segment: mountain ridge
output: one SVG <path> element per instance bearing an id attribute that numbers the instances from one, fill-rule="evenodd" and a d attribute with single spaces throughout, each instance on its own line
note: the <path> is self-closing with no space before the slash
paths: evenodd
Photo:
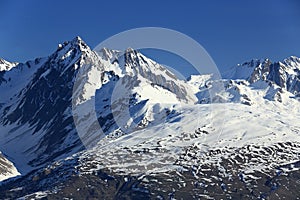
<path id="1" fill-rule="evenodd" d="M 264 173 L 276 180 L 279 176 L 273 174 L 278 170 L 283 174 L 280 178 L 288 176 L 293 170 L 297 172 L 299 159 L 297 155 L 300 146 L 298 141 L 300 128 L 296 121 L 299 117 L 300 59 L 293 56 L 282 61 L 273 63 L 269 60 L 248 62 L 235 67 L 222 80 L 214 80 L 212 75 L 193 75 L 188 81 L 180 80 L 170 71 L 158 63 L 135 50 L 129 48 L 124 52 L 104 48 L 98 52 L 92 51 L 80 37 L 59 45 L 55 52 L 48 57 L 22 63 L 10 69 L 0 72 L 0 91 L 4 95 L 0 100 L 0 149 L 4 154 L 8 163 L 13 163 L 12 170 L 16 168 L 22 175 L 0 183 L 0 198 L 19 198 L 40 192 L 44 195 L 55 195 L 53 188 L 75 189 L 69 185 L 65 187 L 59 185 L 75 177 L 80 181 L 86 177 L 96 182 L 90 183 L 97 189 L 97 182 L 117 182 L 131 194 L 147 195 L 151 190 L 167 199 L 173 193 L 178 195 L 188 186 L 192 196 L 210 198 L 217 191 L 224 196 L 234 195 L 235 188 L 247 188 L 248 193 L 244 191 L 249 197 L 269 196 L 281 190 L 272 189 L 273 183 L 265 188 L 264 183 L 255 180 L 265 180 Z M 77 188 L 70 194 L 62 189 L 58 189 L 64 195 L 74 199 L 72 195 L 81 191 Z M 174 181 L 173 189 L 169 189 L 165 181 L 170 179 Z M 122 190 L 116 186 L 117 194 L 122 196 Z M 33 182 L 34 187 L 30 187 L 28 182 Z M 158 185 L 166 191 L 159 191 Z M 138 187 L 139 183 L 143 183 L 143 187 Z M 217 90 L 213 87 L 222 87 Z"/>

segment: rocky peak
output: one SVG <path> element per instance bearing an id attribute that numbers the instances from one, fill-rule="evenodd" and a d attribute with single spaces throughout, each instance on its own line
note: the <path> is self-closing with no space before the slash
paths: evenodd
<path id="1" fill-rule="evenodd" d="M 60 52 L 60 54 L 64 54 L 62 53 L 67 52 L 70 50 L 75 49 L 79 51 L 80 52 L 90 51 L 91 50 L 87 44 L 78 36 L 76 37 L 70 41 L 65 41 L 63 44 L 59 44 L 56 52 Z"/>
<path id="2" fill-rule="evenodd" d="M 145 61 L 142 57 L 142 56 L 138 51 L 131 48 L 129 48 L 125 50 L 125 55 L 124 53 L 125 59 L 125 65 L 131 67 L 136 66 L 144 63 L 142 62 Z"/>
<path id="3" fill-rule="evenodd" d="M 232 68 L 230 72 L 225 74 L 224 78 L 234 80 L 243 79 L 247 80 L 251 84 L 260 81 L 264 81 L 271 84 L 275 84 L 280 87 L 294 94 L 298 94 L 300 91 L 300 59 L 295 56 L 291 56 L 281 62 L 272 62 L 268 59 L 261 60 L 255 59 Z"/>
<path id="4" fill-rule="evenodd" d="M 284 59 L 282 63 L 287 66 L 294 69 L 297 68 L 299 71 L 300 69 L 300 58 L 299 58 L 295 56 L 291 56 L 289 57 L 285 59 Z"/>
<path id="5" fill-rule="evenodd" d="M 119 59 L 118 58 L 120 55 L 121 57 L 121 52 L 117 50 L 112 50 L 107 48 L 103 48 L 101 49 L 97 52 L 99 56 L 103 59 L 107 61 L 113 62 Z"/>
<path id="6" fill-rule="evenodd" d="M 66 68 L 73 66 L 76 68 L 78 66 L 74 65 L 78 60 L 82 60 L 86 59 L 93 53 L 92 51 L 86 43 L 78 36 L 73 39 L 74 40 L 64 42 L 63 44 L 59 44 L 57 49 L 53 54 L 49 56 L 47 67 L 50 67 L 58 70 L 62 72 L 66 71 Z"/>
<path id="7" fill-rule="evenodd" d="M 18 63 L 12 63 L 5 60 L 1 58 L 0 59 L 0 72 L 3 71 L 7 71 L 16 66 Z"/>

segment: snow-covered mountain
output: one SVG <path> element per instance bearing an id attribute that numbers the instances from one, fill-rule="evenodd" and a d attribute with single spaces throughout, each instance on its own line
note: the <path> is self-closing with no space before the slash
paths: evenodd
<path id="1" fill-rule="evenodd" d="M 20 174 L 12 163 L 3 156 L 1 152 L 0 153 L 0 181 L 7 179 L 11 177 L 14 177 L 20 175 Z"/>
<path id="2" fill-rule="evenodd" d="M 1 60 L 0 83 L 0 149 L 6 158 L 0 155 L 0 177 L 8 178 L 19 173 L 23 176 L 3 181 L 0 185 L 0 198 L 41 198 L 47 196 L 54 198 L 121 198 L 137 199 L 153 198 L 163 199 L 182 198 L 186 199 L 197 198 L 261 198 L 300 196 L 299 191 L 293 188 L 299 178 L 300 128 L 299 120 L 300 116 L 299 98 L 300 82 L 300 58 L 290 57 L 281 62 L 272 62 L 268 60 L 254 60 L 234 67 L 224 75 L 223 80 L 214 80 L 212 74 L 191 76 L 188 81 L 180 80 L 166 68 L 130 47 L 125 52 L 103 48 L 98 52 L 92 51 L 79 36 L 70 41 L 60 44 L 55 52 L 48 57 L 36 59 L 25 63 L 13 64 Z"/>
<path id="3" fill-rule="evenodd" d="M 295 104 L 290 102 L 299 99 L 300 73 L 299 74 L 300 66 L 300 59 L 294 56 L 292 56 L 281 62 L 276 62 L 272 63 L 269 59 L 261 60 L 255 59 L 233 67 L 228 71 L 223 74 L 223 80 L 210 80 L 210 76 L 200 76 L 200 79 L 205 78 L 204 84 L 200 85 L 198 92 L 196 88 L 198 100 L 203 103 L 218 102 L 229 102 L 242 103 L 248 105 L 259 104 L 263 101 L 268 102 L 277 101 L 286 104 Z M 219 94 L 219 98 L 214 100 L 210 99 L 210 95 L 209 91 L 212 90 L 215 82 L 219 83 L 218 85 L 224 86 L 224 90 Z M 194 85 L 195 80 L 197 80 L 197 76 L 194 76 L 189 82 Z M 196 86 L 197 88 L 197 81 L 196 82 Z"/>
<path id="4" fill-rule="evenodd" d="M 246 80 L 250 83 L 254 83 L 260 81 L 265 81 L 274 83 L 278 86 L 296 95 L 299 93 L 299 81 L 300 59 L 294 56 L 292 56 L 281 62 L 276 62 L 272 63 L 269 59 L 261 60 L 252 60 L 236 67 L 235 67 L 229 72 L 225 76 L 225 78 L 236 79 L 242 79 Z"/>
<path id="5" fill-rule="evenodd" d="M 0 59 L 0 72 L 3 71 L 8 71 L 12 68 L 14 67 L 19 63 L 11 63 L 1 58 Z"/>
<path id="6" fill-rule="evenodd" d="M 175 77 L 172 73 L 165 69 L 160 65 L 130 48 L 126 51 L 120 61 L 116 60 L 111 65 L 111 59 L 107 49 L 103 49 L 104 54 L 95 54 L 78 36 L 71 41 L 61 44 L 55 52 L 47 58 L 40 58 L 23 64 L 19 64 L 11 70 L 3 71 L 1 78 L 3 79 L 0 86 L 1 94 L 1 127 L 0 144 L 1 148 L 12 160 L 21 172 L 25 173 L 37 167 L 62 156 L 70 155 L 84 148 L 74 126 L 71 100 L 73 91 L 75 104 L 84 108 L 84 112 L 89 113 L 88 107 L 84 107 L 90 102 L 97 100 L 96 106 L 97 118 L 106 134 L 123 127 L 122 131 L 130 132 L 139 127 L 143 126 L 161 116 L 151 111 L 158 108 L 157 112 L 166 108 L 158 106 L 158 103 L 171 104 L 182 102 L 191 104 L 197 100 L 193 95 L 188 93 L 188 85 Z M 130 97 L 130 116 L 122 116 L 122 104 L 126 105 Z M 90 127 L 95 122 L 85 117 L 85 119 L 77 118 L 81 122 Z M 112 98 L 112 91 L 116 87 L 118 96 Z M 80 84 L 74 86 L 74 81 L 77 74 Z M 92 137 L 90 131 L 85 134 Z M 117 53 L 117 51 L 110 51 L 110 53 Z M 114 120 L 111 113 L 115 113 Z M 112 121 L 117 121 L 117 124 Z"/>

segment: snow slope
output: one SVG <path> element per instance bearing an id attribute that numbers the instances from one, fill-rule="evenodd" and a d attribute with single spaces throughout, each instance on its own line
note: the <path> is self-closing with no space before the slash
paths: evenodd
<path id="1" fill-rule="evenodd" d="M 268 60 L 254 60 L 234 67 L 220 80 L 214 80 L 212 75 L 194 75 L 187 81 L 180 80 L 174 74 L 158 63 L 130 48 L 123 52 L 104 48 L 98 52 L 92 51 L 79 36 L 70 41 L 61 44 L 55 52 L 48 57 L 34 60 L 0 72 L 0 90 L 1 94 L 0 105 L 1 116 L 0 125 L 0 149 L 10 161 L 14 163 L 16 171 L 7 159 L 2 158 L 4 164 L 11 166 L 13 176 L 19 171 L 25 179 L 32 180 L 42 176 L 40 184 L 51 181 L 51 177 L 38 175 L 55 169 L 64 164 L 71 166 L 66 174 L 72 174 L 74 168 L 83 174 L 93 174 L 102 169 L 109 169 L 115 174 L 140 176 L 147 174 L 168 174 L 186 171 L 191 172 L 194 178 L 206 182 L 221 181 L 215 177 L 210 177 L 209 170 L 216 169 L 223 179 L 232 176 L 242 176 L 242 180 L 247 179 L 262 179 L 258 172 L 271 175 L 273 171 L 279 168 L 284 171 L 298 170 L 297 166 L 283 167 L 299 161 L 300 146 L 299 142 L 300 124 L 299 94 L 300 90 L 300 60 L 296 57 L 290 57 L 281 62 L 272 62 Z"/>
<path id="2" fill-rule="evenodd" d="M 1 152 L 0 153 L 0 181 L 13 177 L 20 175 L 20 174 L 12 163 L 3 156 Z"/>
<path id="3" fill-rule="evenodd" d="M 132 49 L 128 49 L 123 53 L 113 50 L 103 49 L 99 54 L 91 50 L 79 36 L 70 41 L 59 45 L 57 50 L 48 57 L 22 63 L 8 71 L 1 72 L 0 89 L 1 93 L 0 106 L 1 113 L 0 130 L 0 149 L 13 161 L 20 172 L 24 174 L 58 159 L 66 157 L 84 149 L 99 136 L 97 130 L 92 128 L 94 124 L 100 123 L 104 135 L 113 132 L 124 134 L 146 127 L 150 123 L 163 123 L 166 113 L 170 111 L 174 104 L 192 104 L 197 101 L 188 84 L 178 79 L 169 71 L 157 63 Z M 159 103 L 165 103 L 164 107 Z M 128 112 L 124 112 L 124 106 Z M 160 114 L 161 110 L 165 113 Z"/>
<path id="4" fill-rule="evenodd" d="M 0 72 L 3 71 L 8 71 L 17 65 L 19 63 L 11 63 L 1 58 L 0 59 Z"/>
<path id="5" fill-rule="evenodd" d="M 235 80 L 238 79 L 242 79 L 247 81 L 251 84 L 261 81 L 267 82 L 271 84 L 275 84 L 281 88 L 286 90 L 292 94 L 297 96 L 300 90 L 299 89 L 300 81 L 299 77 L 300 69 L 300 59 L 294 56 L 292 56 L 280 62 L 272 62 L 268 59 L 262 60 L 252 60 L 243 64 L 234 67 L 222 76 L 226 79 L 231 79 Z"/>
<path id="6" fill-rule="evenodd" d="M 291 107 L 283 105 L 277 102 L 269 103 L 261 102 L 261 104 L 249 106 L 241 104 L 228 103 L 220 104 L 175 107 L 177 115 L 171 116 L 162 124 L 150 126 L 146 129 L 137 131 L 115 139 L 112 139 L 108 136 L 104 139 L 92 150 L 85 153 L 82 157 L 87 158 L 92 157 L 91 161 L 94 165 L 98 162 L 99 168 L 104 167 L 126 174 L 136 174 L 166 172 L 175 168 L 182 167 L 182 164 L 191 166 L 196 165 L 200 166 L 209 163 L 217 164 L 217 161 L 224 157 L 229 156 L 237 149 L 248 146 L 257 147 L 264 149 L 283 142 L 299 143 L 300 139 L 300 125 L 298 122 L 300 118 L 300 111 L 299 106 Z M 297 153 L 300 149 L 295 152 L 286 152 L 286 154 L 290 154 L 288 158 L 278 156 L 263 158 L 263 154 L 255 155 L 256 159 L 250 160 L 245 166 L 245 170 L 269 170 L 270 166 L 277 166 L 300 160 Z M 189 159 L 185 160 L 179 165 L 174 163 L 179 160 L 179 154 L 184 154 L 188 147 L 196 148 L 195 156 L 202 161 Z M 207 153 L 214 150 L 218 150 L 225 153 L 213 156 L 207 154 Z M 251 154 L 251 149 L 247 151 Z M 85 160 L 84 165 L 88 165 Z"/>

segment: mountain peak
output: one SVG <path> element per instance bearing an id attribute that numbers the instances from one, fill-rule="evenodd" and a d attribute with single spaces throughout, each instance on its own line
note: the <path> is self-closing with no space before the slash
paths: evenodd
<path id="1" fill-rule="evenodd" d="M 81 37 L 80 36 L 76 36 L 75 39 L 74 37 L 72 41 L 83 41 Z"/>
<path id="2" fill-rule="evenodd" d="M 62 44 L 58 44 L 58 48 L 57 51 L 61 51 L 62 49 L 66 50 L 71 49 L 78 49 L 80 51 L 85 51 L 90 50 L 89 46 L 80 38 L 82 37 L 77 36 L 70 41 L 66 41 Z"/>
<path id="3" fill-rule="evenodd" d="M 251 59 L 250 61 L 247 61 L 242 64 L 238 64 L 237 67 L 243 67 L 245 66 L 250 68 L 254 68 L 258 66 L 260 64 L 264 62 L 270 60 L 268 59 L 261 59 L 253 58 L 255 59 Z"/>
<path id="4" fill-rule="evenodd" d="M 0 71 L 7 71 L 16 66 L 18 63 L 14 63 L 14 62 L 12 63 L 3 59 L 4 58 L 0 58 Z"/>
<path id="5" fill-rule="evenodd" d="M 125 55 L 124 53 L 125 59 L 125 64 L 128 66 L 134 66 L 142 64 L 144 60 L 142 56 L 143 55 L 138 52 L 139 51 L 132 49 L 134 48 L 127 48 L 125 51 Z"/>
<path id="6" fill-rule="evenodd" d="M 72 46 L 78 46 L 81 51 L 84 51 L 88 49 L 90 50 L 89 46 L 80 38 L 82 37 L 77 36 L 70 42 Z"/>
<path id="7" fill-rule="evenodd" d="M 119 52 L 121 51 L 116 50 L 112 50 L 105 47 L 103 48 L 102 48 L 98 51 L 97 52 L 100 57 L 105 60 L 111 60 L 109 61 L 113 60 L 111 61 L 117 60 L 121 53 Z"/>
<path id="8" fill-rule="evenodd" d="M 126 53 L 138 53 L 137 50 L 134 49 L 130 47 L 126 49 L 125 52 Z"/>
<path id="9" fill-rule="evenodd" d="M 260 81 L 264 81 L 270 84 L 274 84 L 285 90 L 294 94 L 298 94 L 300 91 L 300 86 L 299 88 L 300 83 L 299 79 L 300 69 L 300 59 L 295 56 L 290 56 L 282 61 L 276 62 L 272 62 L 268 59 L 261 60 L 257 59 L 254 59 L 241 65 L 237 65 L 236 67 L 231 68 L 231 70 L 222 75 L 225 79 L 238 80 L 243 79 L 247 81 L 251 84 Z"/>
<path id="10" fill-rule="evenodd" d="M 299 61 L 300 59 L 299 57 L 295 56 L 291 56 L 287 58 L 287 59 Z"/>
<path id="11" fill-rule="evenodd" d="M 299 58 L 295 56 L 291 56 L 283 60 L 283 64 L 284 64 L 290 67 L 295 68 L 300 68 L 300 58 Z"/>
<path id="12" fill-rule="evenodd" d="M 203 195 L 224 194 L 224 198 L 228 197 L 237 198 L 242 195 L 250 198 L 266 197 L 264 192 L 276 196 L 276 186 L 285 185 L 289 170 L 298 169 L 298 154 L 300 149 L 299 140 L 299 126 L 300 70 L 291 66 L 299 67 L 298 58 L 290 57 L 286 61 L 290 66 L 282 62 L 272 62 L 267 59 L 254 59 L 234 68 L 229 80 L 215 80 L 213 75 L 191 76 L 188 82 L 180 79 L 165 67 L 134 49 L 130 48 L 122 52 L 105 48 L 101 49 L 97 52 L 91 50 L 79 36 L 58 46 L 58 50 L 46 58 L 25 63 L 9 71 L 0 72 L 0 133 L 0 178 L 0 199 L 35 198 L 53 193 L 49 198 L 54 198 L 65 192 L 62 196 L 70 198 L 82 198 L 87 193 L 96 198 L 103 199 L 105 189 L 116 198 L 125 198 L 133 196 L 142 199 L 158 192 L 159 198 L 173 198 L 174 194 L 179 199 L 182 192 L 186 198 Z M 5 179 L 17 175 L 19 170 L 22 176 L 1 183 L 1 173 Z M 85 186 L 99 188 L 92 195 L 90 190 L 86 190 Z M 0 66 L 11 63 L 0 58 Z M 172 183 L 160 181 L 165 179 L 176 180 Z M 198 192 L 189 195 L 186 190 Z M 285 163 L 290 164 L 285 168 L 280 167 Z M 67 184 L 75 180 L 76 184 Z M 280 193 L 284 192 L 280 186 Z M 279 171 L 283 176 L 279 177 Z"/>

